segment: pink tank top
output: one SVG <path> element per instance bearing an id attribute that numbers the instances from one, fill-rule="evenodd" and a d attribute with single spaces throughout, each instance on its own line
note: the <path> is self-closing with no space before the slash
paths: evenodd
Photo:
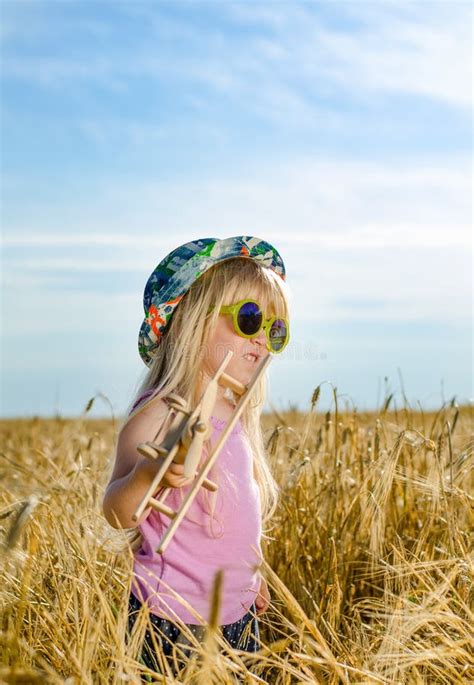
<path id="1" fill-rule="evenodd" d="M 168 517 L 153 510 L 139 526 L 142 537 L 141 547 L 135 552 L 133 571 L 132 593 L 140 600 L 144 598 L 153 614 L 172 620 L 177 616 L 186 624 L 198 624 L 200 620 L 173 595 L 173 591 L 178 594 L 205 620 L 209 620 L 211 592 L 215 573 L 219 569 L 224 570 L 219 617 L 220 626 L 232 623 L 242 618 L 254 602 L 259 589 L 261 577 L 258 568 L 262 558 L 260 543 L 261 533 L 261 512 L 259 490 L 253 476 L 252 456 L 251 449 L 239 420 L 223 446 L 208 477 L 218 483 L 219 489 L 213 493 L 201 488 L 162 556 L 155 551 L 170 521 Z M 176 510 L 192 485 L 171 489 L 164 503 Z M 209 440 L 213 449 L 227 423 L 211 415 L 211 420 L 214 430 Z M 140 398 L 133 408 L 146 396 L 152 394 L 152 389 Z M 208 515 L 214 499 L 214 516 Z"/>

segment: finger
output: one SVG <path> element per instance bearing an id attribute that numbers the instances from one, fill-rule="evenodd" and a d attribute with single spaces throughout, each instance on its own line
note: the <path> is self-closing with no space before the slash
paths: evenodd
<path id="1" fill-rule="evenodd" d="M 181 487 L 189 484 L 192 483 L 192 479 L 181 477 L 182 478 L 178 478 L 178 482 Z"/>

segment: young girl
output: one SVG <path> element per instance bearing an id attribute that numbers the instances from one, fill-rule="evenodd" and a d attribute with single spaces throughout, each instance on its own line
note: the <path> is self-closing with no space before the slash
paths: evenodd
<path id="1" fill-rule="evenodd" d="M 200 639 L 210 615 L 211 594 L 216 571 L 223 571 L 219 621 L 224 638 L 230 646 L 250 652 L 258 650 L 259 632 L 257 616 L 266 610 L 270 601 L 267 585 L 260 571 L 262 526 L 276 509 L 278 490 L 266 460 L 260 419 L 267 389 L 264 375 L 253 388 L 251 397 L 208 475 L 219 487 L 214 493 L 201 488 L 162 556 L 155 551 L 169 523 L 168 517 L 148 507 L 138 522 L 131 519 L 161 464 L 141 456 L 135 447 L 145 441 L 161 442 L 171 419 L 165 396 L 176 392 L 194 407 L 229 350 L 234 352 L 225 372 L 247 386 L 264 356 L 281 353 L 289 341 L 288 294 L 283 261 L 274 246 L 256 237 L 240 236 L 225 239 L 197 239 L 175 249 L 160 262 L 147 281 L 144 294 L 145 319 L 139 333 L 139 354 L 149 369 L 119 434 L 114 468 L 103 499 L 104 516 L 113 527 L 138 529 L 138 544 L 134 545 L 133 577 L 129 599 L 129 632 L 143 603 L 149 606 L 155 637 L 146 632 L 142 658 L 145 664 L 158 670 L 163 666 L 162 654 L 169 659 L 175 646 L 181 646 L 180 654 L 189 655 L 187 631 Z M 204 444 L 201 462 L 208 456 L 233 412 L 238 398 L 220 385 L 211 420 L 213 432 Z M 183 476 L 183 466 L 172 463 L 154 496 L 170 487 L 165 503 L 176 511 L 193 482 Z"/>

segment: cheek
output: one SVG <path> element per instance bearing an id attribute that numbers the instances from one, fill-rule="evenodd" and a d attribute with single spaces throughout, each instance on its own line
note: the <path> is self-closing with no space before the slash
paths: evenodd
<path id="1" fill-rule="evenodd" d="M 234 369 L 237 375 L 239 373 L 250 368 L 247 361 L 243 357 L 244 353 L 248 350 L 248 341 L 238 335 L 234 334 L 230 348 L 233 352 L 233 356 L 228 367 L 231 373 Z"/>
<path id="2" fill-rule="evenodd" d="M 248 340 L 237 334 L 234 329 L 232 324 L 230 327 L 228 326 L 225 333 L 225 338 L 226 344 L 234 353 L 234 357 L 237 358 L 241 357 L 248 346 Z"/>
<path id="3" fill-rule="evenodd" d="M 232 322 L 228 323 L 224 321 L 219 321 L 219 323 L 210 339 L 208 351 L 209 353 L 209 360 L 213 366 L 217 367 L 230 349 L 233 353 L 233 357 L 229 364 L 228 368 L 230 368 L 235 360 L 243 355 L 246 343 L 245 339 L 235 333 Z"/>
<path id="4" fill-rule="evenodd" d="M 247 341 L 243 338 L 239 336 L 233 331 L 231 331 L 221 338 L 221 343 L 223 347 L 222 356 L 224 357 L 228 350 L 232 350 L 233 354 L 232 358 L 227 368 L 231 371 L 233 367 L 241 366 L 242 361 L 242 357 L 246 349 Z"/>
<path id="5" fill-rule="evenodd" d="M 242 349 L 246 341 L 235 332 L 230 316 L 228 320 L 221 320 L 216 332 L 215 340 L 227 348 L 237 352 L 238 350 Z"/>

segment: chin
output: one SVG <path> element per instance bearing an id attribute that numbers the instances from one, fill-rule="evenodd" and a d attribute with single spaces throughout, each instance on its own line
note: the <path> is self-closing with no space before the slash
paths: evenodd
<path id="1" fill-rule="evenodd" d="M 244 360 L 244 364 L 240 372 L 240 376 L 243 378 L 242 382 L 246 384 L 250 381 L 256 372 L 258 366 L 258 362 L 250 364 Z"/>

